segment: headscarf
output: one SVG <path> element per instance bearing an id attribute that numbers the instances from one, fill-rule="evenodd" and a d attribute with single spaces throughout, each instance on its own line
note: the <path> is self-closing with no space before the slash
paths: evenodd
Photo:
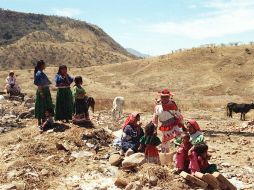
<path id="1" fill-rule="evenodd" d="M 133 113 L 129 115 L 122 126 L 122 130 L 123 129 L 128 125 L 132 123 L 133 123 L 137 116 L 139 116 L 139 113 L 137 112 L 133 112 Z"/>
<path id="2" fill-rule="evenodd" d="M 187 121 L 189 122 L 187 123 L 190 123 L 192 127 L 195 127 L 193 128 L 197 131 L 201 131 L 201 129 L 199 125 L 196 121 L 197 120 L 191 119 Z"/>

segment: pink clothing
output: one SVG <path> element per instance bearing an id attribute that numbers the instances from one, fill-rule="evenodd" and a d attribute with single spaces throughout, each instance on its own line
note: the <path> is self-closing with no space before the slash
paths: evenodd
<path id="1" fill-rule="evenodd" d="M 188 152 L 191 147 L 191 144 L 190 144 L 186 146 L 185 146 L 182 144 L 181 144 L 177 151 L 176 156 L 176 167 L 178 170 L 182 170 L 186 171 L 188 170 L 189 160 Z"/>
<path id="2" fill-rule="evenodd" d="M 199 156 L 197 154 L 195 151 L 192 151 L 192 153 L 190 157 L 189 156 L 190 160 L 189 168 L 191 171 L 191 173 L 200 172 L 200 171 L 205 169 L 209 167 L 209 164 L 207 158 L 206 160 Z"/>

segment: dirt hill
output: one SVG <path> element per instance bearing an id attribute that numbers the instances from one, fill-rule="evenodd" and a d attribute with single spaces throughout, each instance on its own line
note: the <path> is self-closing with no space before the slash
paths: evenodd
<path id="1" fill-rule="evenodd" d="M 139 60 L 129 61 L 128 62 L 83 68 L 71 68 L 69 72 L 72 76 L 82 75 L 85 79 L 84 81 L 85 87 L 88 93 L 97 99 L 97 109 L 110 109 L 115 96 L 124 96 L 126 100 L 126 108 L 130 110 L 136 109 L 142 111 L 151 111 L 158 91 L 166 87 L 170 89 L 175 94 L 174 98 L 182 110 L 197 109 L 202 109 L 225 108 L 226 103 L 232 101 L 249 103 L 254 100 L 253 96 L 254 92 L 254 46 L 239 46 L 233 47 L 199 48 L 153 58 Z M 16 73 L 19 82 L 24 91 L 32 95 L 35 93 L 35 87 L 31 88 L 33 85 L 33 70 L 17 70 Z M 52 80 L 57 71 L 57 68 L 47 68 L 45 72 L 49 75 Z M 4 79 L 9 72 L 3 70 L 0 74 L 1 87 L 4 87 Z M 56 89 L 52 89 L 53 95 Z"/>
<path id="2" fill-rule="evenodd" d="M 136 57 L 130 54 L 99 27 L 85 22 L 63 17 L 39 15 L 40 14 L 30 14 L 8 11 L 0 9 L 0 67 L 4 69 L 13 68 L 30 68 L 35 61 L 39 59 L 44 59 L 51 65 L 65 64 L 76 67 L 82 67 L 94 65 L 99 65 L 107 63 L 113 63 L 126 61 L 134 59 Z"/>

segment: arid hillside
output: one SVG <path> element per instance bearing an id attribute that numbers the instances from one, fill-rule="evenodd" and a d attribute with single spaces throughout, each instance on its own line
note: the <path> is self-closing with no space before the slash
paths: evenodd
<path id="1" fill-rule="evenodd" d="M 253 96 L 254 92 L 254 46 L 235 46 L 233 47 L 199 48 L 153 58 L 106 65 L 83 68 L 72 68 L 68 71 L 72 76 L 81 75 L 85 78 L 85 87 L 88 93 L 97 99 L 97 109 L 109 109 L 115 96 L 124 96 L 127 102 L 126 108 L 131 110 L 136 109 L 143 111 L 151 111 L 158 91 L 166 87 L 170 89 L 175 94 L 174 98 L 180 106 L 182 110 L 216 108 L 225 108 L 226 103 L 231 101 L 248 103 L 254 100 Z M 25 92 L 31 94 L 35 94 L 35 87 L 31 88 L 33 85 L 33 70 L 17 70 L 18 79 Z M 52 80 L 57 71 L 57 68 L 47 68 L 46 71 Z M 4 82 L 3 78 L 7 75 L 8 71 L 2 71 L 0 76 L 2 87 Z M 52 89 L 54 94 L 55 89 Z"/>
<path id="2" fill-rule="evenodd" d="M 137 57 L 130 54 L 99 27 L 85 22 L 63 17 L 39 15 L 37 14 L 32 14 L 20 13 L 12 11 L 8 11 L 0 9 L 0 65 L 1 69 L 18 68 L 16 69 L 29 68 L 39 59 L 45 59 L 51 66 L 55 65 L 64 64 L 71 65 L 77 67 L 84 67 L 94 65 L 100 65 L 108 63 L 114 63 L 132 60 Z"/>

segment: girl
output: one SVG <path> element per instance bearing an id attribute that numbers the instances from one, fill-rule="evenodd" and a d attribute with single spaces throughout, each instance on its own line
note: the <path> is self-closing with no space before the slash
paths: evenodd
<path id="1" fill-rule="evenodd" d="M 192 162 L 190 166 L 191 172 L 191 173 L 200 172 L 206 174 L 204 173 L 208 173 L 212 174 L 214 172 L 218 171 L 217 168 L 218 167 L 214 164 L 209 164 L 208 160 L 209 160 L 211 156 L 208 153 L 208 146 L 204 143 L 200 143 L 196 145 L 195 144 L 192 156 Z"/>
<path id="2" fill-rule="evenodd" d="M 58 88 L 57 92 L 56 103 L 56 107 L 55 112 L 56 112 L 55 116 L 55 120 L 64 120 L 67 122 L 72 119 L 73 105 L 73 100 L 72 93 L 70 88 L 70 84 L 73 82 L 73 78 L 68 75 L 67 72 L 67 66 L 63 65 L 59 67 L 59 69 L 57 75 L 55 76 L 56 86 Z"/>
<path id="3" fill-rule="evenodd" d="M 128 116 L 128 117 L 125 121 L 122 127 L 123 131 L 123 134 L 121 140 L 121 149 L 124 153 L 125 152 L 129 149 L 131 149 L 135 152 L 137 152 L 138 149 L 140 144 L 140 139 L 144 134 L 143 130 L 141 127 L 142 123 L 138 122 L 140 121 L 140 114 L 136 112 L 135 112 Z"/>
<path id="4" fill-rule="evenodd" d="M 51 83 L 48 78 L 46 74 L 43 71 L 46 67 L 45 61 L 41 60 L 39 61 L 38 61 L 36 66 L 34 70 L 34 84 L 38 87 L 37 90 L 36 94 L 35 111 L 35 118 L 39 119 L 38 120 L 38 126 L 40 127 L 45 120 L 46 119 L 45 112 L 46 114 L 46 110 L 54 110 L 54 106 L 53 105 L 50 91 L 49 87 Z M 51 114 L 54 115 L 54 113 Z"/>
<path id="5" fill-rule="evenodd" d="M 190 142 L 190 135 L 186 132 L 185 132 L 181 134 L 181 141 L 179 145 L 179 147 L 176 154 L 176 173 L 180 173 L 182 171 L 188 172 L 189 162 L 188 152 L 192 146 L 192 144 Z"/>
<path id="6" fill-rule="evenodd" d="M 74 112 L 75 116 L 73 116 L 77 119 L 81 119 L 84 118 L 84 114 L 86 120 L 90 120 L 88 111 L 88 107 L 86 97 L 86 93 L 85 89 L 81 86 L 83 82 L 82 77 L 80 76 L 76 76 L 74 80 L 75 84 L 73 89 L 74 105 Z"/>
<path id="7" fill-rule="evenodd" d="M 145 155 L 146 161 L 147 163 L 151 163 L 160 164 L 160 161 L 158 149 L 155 147 L 161 144 L 161 142 L 159 138 L 157 137 L 156 132 L 156 127 L 151 121 L 145 128 L 145 134 L 140 140 L 140 145 L 139 150 L 145 150 Z"/>
<path id="8" fill-rule="evenodd" d="M 169 90 L 165 89 L 160 93 L 160 100 L 161 104 L 157 105 L 156 105 L 154 114 L 153 118 L 153 122 L 157 127 L 160 120 L 161 125 L 159 128 L 160 132 L 161 130 L 163 134 L 162 145 L 162 152 L 167 153 L 169 152 L 170 140 L 171 140 L 182 133 L 183 119 L 183 118 L 176 104 L 171 98 L 172 94 Z"/>

